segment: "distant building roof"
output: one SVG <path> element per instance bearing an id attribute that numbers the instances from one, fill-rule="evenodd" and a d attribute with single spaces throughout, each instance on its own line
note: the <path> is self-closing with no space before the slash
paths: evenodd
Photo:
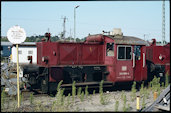
<path id="1" fill-rule="evenodd" d="M 1 46 L 12 46 L 12 43 L 10 42 L 1 42 Z"/>
<path id="2" fill-rule="evenodd" d="M 36 42 L 24 42 L 19 45 L 27 45 L 25 46 L 30 45 L 36 45 Z"/>
<path id="3" fill-rule="evenodd" d="M 24 42 L 20 44 L 18 45 L 20 46 L 36 46 L 36 42 Z M 1 42 L 1 46 L 11 46 L 16 45 L 11 43 L 11 42 Z"/>
<path id="4" fill-rule="evenodd" d="M 1 36 L 1 38 L 8 38 L 5 36 Z"/>

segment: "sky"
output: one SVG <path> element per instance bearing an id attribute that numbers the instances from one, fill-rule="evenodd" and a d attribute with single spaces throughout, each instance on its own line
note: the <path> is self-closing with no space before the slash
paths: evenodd
<path id="1" fill-rule="evenodd" d="M 133 36 L 141 38 L 141 39 L 150 40 L 153 38 L 157 38 L 157 41 L 162 41 L 162 7 L 163 1 L 78 1 L 50 1 L 52 2 L 44 1 L 38 1 L 36 2 L 32 1 L 14 2 L 6 1 L 2 1 L 1 4 L 1 36 L 6 36 L 9 28 L 13 26 L 18 25 L 23 28 L 26 32 L 26 36 L 44 35 L 48 30 L 54 36 L 59 35 L 63 30 L 63 17 L 67 17 L 65 25 L 66 31 L 66 37 L 70 36 L 74 37 L 74 8 L 78 5 L 80 6 L 75 10 L 76 14 L 76 37 L 81 39 L 85 37 L 89 34 L 99 34 L 103 31 L 111 31 L 115 28 L 121 28 L 123 35 L 128 36 Z M 170 6 L 169 1 L 165 1 L 165 40 L 170 43 Z"/>

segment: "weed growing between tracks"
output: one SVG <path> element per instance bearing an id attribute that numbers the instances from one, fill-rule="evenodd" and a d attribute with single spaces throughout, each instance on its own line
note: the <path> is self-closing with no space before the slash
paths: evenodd
<path id="1" fill-rule="evenodd" d="M 81 102 L 85 101 L 84 100 L 84 92 L 82 90 L 81 96 L 80 100 L 81 98 Z"/>
<path id="2" fill-rule="evenodd" d="M 77 94 L 76 96 L 76 90 L 75 83 L 73 83 L 72 88 L 73 88 L 71 93 L 70 93 L 65 97 L 64 93 L 65 89 L 61 87 L 62 81 L 58 83 L 57 89 L 57 93 L 55 97 L 45 96 L 47 97 L 37 97 L 33 95 L 28 98 L 27 98 L 23 96 L 21 99 L 21 105 L 19 109 L 17 107 L 17 99 L 13 98 L 13 100 L 7 99 L 7 95 L 4 94 L 6 93 L 2 91 L 1 96 L 1 111 L 6 112 L 36 112 L 34 111 L 42 112 L 46 112 L 44 111 L 51 112 L 56 112 L 77 111 L 136 111 L 136 95 L 140 95 L 140 108 L 144 108 L 148 106 L 150 102 L 153 103 L 153 91 L 157 91 L 160 92 L 166 87 L 162 85 L 160 86 L 158 82 L 159 80 L 158 78 L 154 78 L 151 82 L 151 83 L 148 87 L 143 85 L 142 83 L 139 92 L 136 88 L 136 82 L 133 83 L 131 91 L 126 91 L 124 90 L 120 91 L 116 91 L 107 93 L 103 92 L 103 81 L 100 82 L 99 93 L 95 94 L 95 89 L 94 91 L 90 93 L 87 86 L 83 92 L 81 87 L 78 87 Z M 74 96 L 74 101 L 72 100 L 73 98 Z"/>
<path id="3" fill-rule="evenodd" d="M 86 99 L 87 99 L 89 94 L 88 90 L 88 86 L 85 87 L 85 91 Z"/>
<path id="4" fill-rule="evenodd" d="M 75 84 L 75 80 L 72 85 L 72 101 L 74 102 L 75 101 L 76 89 Z"/>
<path id="5" fill-rule="evenodd" d="M 20 106 L 23 102 L 23 93 L 21 94 L 20 92 Z"/>
<path id="6" fill-rule="evenodd" d="M 67 106 L 68 108 L 71 103 L 70 100 L 70 92 L 67 97 Z"/>
<path id="7" fill-rule="evenodd" d="M 82 97 L 81 96 L 81 93 L 82 89 L 83 88 L 79 87 L 77 93 L 78 98 Z"/>
<path id="8" fill-rule="evenodd" d="M 6 93 L 5 95 L 5 90 L 3 88 L 1 95 L 1 109 L 4 109 L 5 101 Z"/>
<path id="9" fill-rule="evenodd" d="M 169 72 L 166 72 L 165 79 L 165 88 L 168 86 L 170 81 L 169 80 Z"/>
<path id="10" fill-rule="evenodd" d="M 131 93 L 132 101 L 134 101 L 136 96 L 136 90 L 137 92 L 136 87 L 136 82 L 134 81 L 131 89 Z"/>
<path id="11" fill-rule="evenodd" d="M 105 94 L 104 96 L 103 89 L 103 81 L 104 83 L 103 79 L 100 83 L 99 89 L 100 97 L 100 102 L 102 105 L 106 105 L 108 102 L 109 101 L 107 96 Z"/>
<path id="12" fill-rule="evenodd" d="M 119 111 L 118 110 L 119 105 L 119 101 L 116 100 L 115 105 L 115 112 Z"/>
<path id="13" fill-rule="evenodd" d="M 94 90 L 93 90 L 93 94 L 94 96 L 96 91 Z"/>
<path id="14" fill-rule="evenodd" d="M 125 113 L 126 109 L 126 104 L 127 98 L 126 100 L 126 95 L 124 93 L 123 102 L 123 110 Z"/>
<path id="15" fill-rule="evenodd" d="M 33 103 L 33 94 L 31 92 L 30 97 L 30 105 L 34 104 Z"/>

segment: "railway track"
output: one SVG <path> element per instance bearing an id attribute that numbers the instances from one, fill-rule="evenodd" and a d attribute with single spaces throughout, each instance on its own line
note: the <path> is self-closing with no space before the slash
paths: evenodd
<path id="1" fill-rule="evenodd" d="M 25 97 L 23 98 L 29 98 L 31 94 L 35 96 L 34 97 L 48 96 L 50 95 L 42 93 L 40 90 L 21 90 L 21 95 Z"/>
<path id="2" fill-rule="evenodd" d="M 155 111 L 170 111 L 170 84 L 160 95 L 156 100 L 154 103 L 142 110 L 142 112 L 147 112 L 152 111 L 150 112 Z"/>

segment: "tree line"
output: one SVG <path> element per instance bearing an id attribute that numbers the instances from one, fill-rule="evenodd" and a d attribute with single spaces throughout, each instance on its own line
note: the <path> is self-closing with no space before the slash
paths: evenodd
<path id="1" fill-rule="evenodd" d="M 42 39 L 46 37 L 44 35 L 40 35 L 38 36 L 34 36 L 26 37 L 25 43 L 26 42 L 41 42 Z M 70 42 L 69 41 L 73 42 L 74 40 L 74 38 L 70 37 L 64 38 L 66 39 L 61 39 L 60 37 L 56 36 L 51 36 L 51 41 L 54 42 L 55 42 L 63 40 Z M 7 38 L 7 37 L 2 38 L 1 36 L 1 42 L 9 42 Z M 81 39 L 77 38 L 76 37 L 76 42 L 81 42 L 85 41 L 86 38 Z"/>
<path id="2" fill-rule="evenodd" d="M 44 35 L 40 35 L 38 36 L 34 36 L 26 37 L 25 43 L 26 42 L 41 42 L 42 39 L 46 37 Z M 51 36 L 51 41 L 54 42 L 61 41 L 62 40 L 63 42 L 64 39 L 59 38 L 61 37 L 55 36 Z M 84 42 L 86 39 L 86 37 L 82 38 L 83 39 L 76 38 L 76 42 Z M 74 38 L 70 37 L 65 38 L 65 41 L 69 41 L 68 42 L 70 41 L 73 42 L 74 40 Z M 2 38 L 1 36 L 1 42 L 9 42 L 7 38 L 7 37 Z M 161 41 L 158 41 L 155 43 L 160 44 L 161 44 Z"/>

